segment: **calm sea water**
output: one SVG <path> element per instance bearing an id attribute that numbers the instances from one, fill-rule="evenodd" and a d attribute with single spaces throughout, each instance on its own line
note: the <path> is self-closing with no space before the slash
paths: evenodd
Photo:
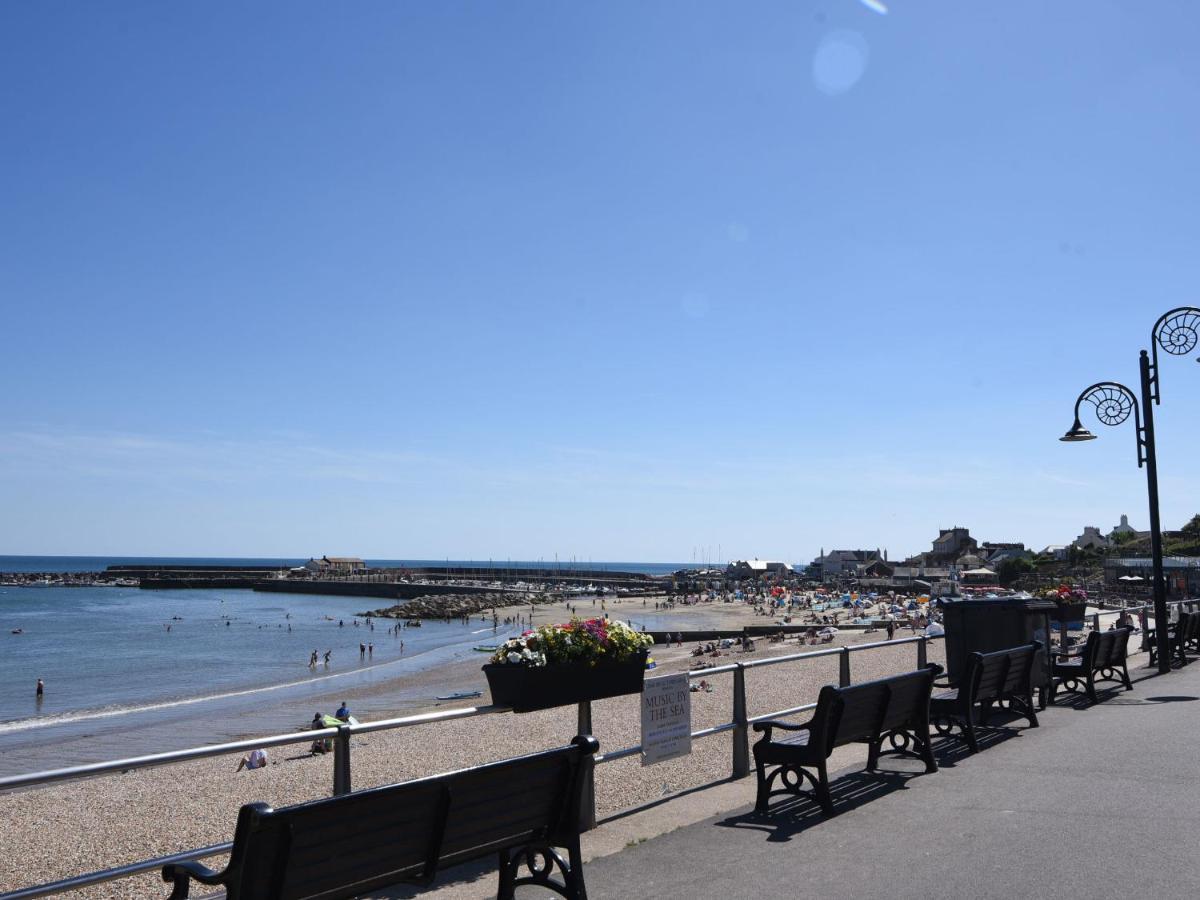
<path id="1" fill-rule="evenodd" d="M 66 556 L 0 556 L 0 572 L 23 573 L 52 572 L 56 573 L 101 571 L 111 565 L 226 565 L 291 567 L 303 564 L 308 559 L 260 558 L 134 557 Z M 619 571 L 658 575 L 668 574 L 686 566 L 682 563 L 527 561 L 493 560 L 377 560 L 365 560 L 370 567 L 483 567 L 497 570 L 531 568 L 558 568 L 565 571 L 576 569 Z"/>
<path id="2" fill-rule="evenodd" d="M 502 622 L 497 630 L 477 617 L 470 624 L 433 622 L 389 636 L 390 621 L 377 621 L 373 632 L 357 614 L 385 604 L 380 599 L 226 590 L 147 591 L 113 587 L 0 587 L 0 775 L 204 744 L 246 735 L 276 733 L 304 726 L 314 711 L 331 712 L 330 696 L 355 696 L 355 688 L 387 688 L 383 693 L 366 691 L 354 712 L 365 719 L 408 705 L 429 705 L 438 694 L 481 687 L 481 675 L 468 684 L 445 684 L 437 689 L 409 687 L 413 675 L 463 659 L 486 661 L 474 646 L 492 644 L 518 631 Z M 637 626 L 664 627 L 656 617 L 631 608 Z M 311 651 L 331 652 L 331 664 L 307 668 Z M 44 699 L 37 701 L 34 688 L 39 677 L 47 685 Z M 360 660 L 359 643 L 374 644 L 374 654 Z"/>

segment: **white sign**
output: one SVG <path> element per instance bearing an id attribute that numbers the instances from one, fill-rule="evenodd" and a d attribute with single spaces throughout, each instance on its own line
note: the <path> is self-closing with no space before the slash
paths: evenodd
<path id="1" fill-rule="evenodd" d="M 686 673 L 645 679 L 641 699 L 642 704 L 641 725 L 642 765 L 649 765 L 682 756 L 689 755 L 691 751 L 691 718 L 689 681 Z"/>

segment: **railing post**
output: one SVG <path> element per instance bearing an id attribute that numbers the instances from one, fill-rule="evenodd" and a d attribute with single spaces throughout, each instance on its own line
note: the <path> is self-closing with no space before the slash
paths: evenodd
<path id="1" fill-rule="evenodd" d="M 580 829 L 586 831 L 596 827 L 594 774 L 595 766 L 588 766 L 580 806 Z M 592 714 L 590 701 L 582 701 L 578 703 L 577 734 L 582 735 L 592 735 Z"/>
<path id="2" fill-rule="evenodd" d="M 851 685 L 849 647 L 843 646 L 839 658 L 839 687 L 847 687 Z"/>
<path id="3" fill-rule="evenodd" d="M 1092 626 L 1093 630 L 1098 631 L 1100 630 L 1100 615 L 1098 611 L 1092 615 Z"/>
<path id="4" fill-rule="evenodd" d="M 736 779 L 744 777 L 749 774 L 749 733 L 745 684 L 745 666 L 738 662 L 734 671 L 733 720 L 732 777 Z"/>
<path id="5" fill-rule="evenodd" d="M 921 635 L 918 640 L 917 651 L 917 669 L 924 669 L 927 665 L 927 636 Z"/>
<path id="6" fill-rule="evenodd" d="M 339 726 L 334 741 L 333 761 L 334 767 L 334 782 L 333 791 L 335 797 L 351 793 L 351 776 L 350 743 L 351 731 L 349 725 Z"/>

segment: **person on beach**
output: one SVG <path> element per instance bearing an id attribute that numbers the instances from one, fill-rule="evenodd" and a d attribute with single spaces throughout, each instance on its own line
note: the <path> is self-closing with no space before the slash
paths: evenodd
<path id="1" fill-rule="evenodd" d="M 360 661 L 365 658 L 366 650 L 366 645 L 360 642 Z"/>
<path id="2" fill-rule="evenodd" d="M 327 668 L 329 666 L 331 657 L 331 650 L 327 650 L 324 655 L 324 664 Z"/>
<path id="3" fill-rule="evenodd" d="M 266 767 L 268 760 L 266 751 L 260 748 L 254 748 L 247 757 L 241 758 L 236 771 L 240 772 L 243 768 L 250 770 Z"/>
<path id="4" fill-rule="evenodd" d="M 344 722 L 349 720 L 350 716 L 350 712 L 348 708 L 347 702 L 343 700 L 339 708 L 335 712 L 334 717 Z"/>
<path id="5" fill-rule="evenodd" d="M 310 753 L 324 753 L 329 752 L 332 748 L 332 740 L 327 740 L 315 739 L 310 747 Z M 314 715 L 311 725 L 312 730 L 320 730 L 324 728 L 323 715 L 317 711 Z"/>
<path id="6" fill-rule="evenodd" d="M 369 643 L 371 644 L 368 644 L 368 656 L 373 659 L 373 643 Z"/>
<path id="7" fill-rule="evenodd" d="M 44 695 L 44 683 L 42 678 L 38 678 L 36 684 L 36 696 L 38 699 L 42 699 Z"/>

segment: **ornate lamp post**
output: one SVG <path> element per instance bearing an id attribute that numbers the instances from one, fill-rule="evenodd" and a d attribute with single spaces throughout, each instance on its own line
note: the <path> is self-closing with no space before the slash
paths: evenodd
<path id="1" fill-rule="evenodd" d="M 1170 672 L 1170 660 L 1167 647 L 1167 616 L 1165 583 L 1163 575 L 1162 546 L 1153 409 L 1161 400 L 1158 361 L 1159 348 L 1172 355 L 1186 355 L 1195 349 L 1200 339 L 1200 307 L 1179 307 L 1166 313 L 1158 319 L 1152 330 L 1152 357 L 1143 349 L 1139 358 L 1141 403 L 1129 388 L 1117 382 L 1101 382 L 1086 389 L 1076 401 L 1073 427 L 1060 439 L 1068 442 L 1094 440 L 1096 436 L 1082 427 L 1079 416 L 1080 406 L 1085 400 L 1093 404 L 1098 419 L 1106 425 L 1121 425 L 1133 411 L 1135 418 L 1138 458 L 1138 466 L 1146 468 L 1150 519 L 1156 640 L 1159 673 Z"/>
<path id="2" fill-rule="evenodd" d="M 1129 388 L 1117 382 L 1100 382 L 1085 389 L 1076 401 L 1074 422 L 1071 428 L 1060 440 L 1070 442 L 1095 440 L 1096 436 L 1082 426 L 1080 419 L 1080 407 L 1085 402 L 1092 403 L 1097 418 L 1105 425 L 1116 426 L 1124 423 L 1133 412 L 1135 421 L 1138 465 L 1146 469 L 1149 504 L 1153 567 L 1155 626 L 1159 673 L 1170 672 L 1170 659 L 1167 641 L 1167 614 L 1165 593 L 1162 578 L 1162 557 L 1156 458 L 1152 419 L 1148 418 L 1144 424 L 1137 398 Z M 1143 399 L 1148 397 L 1148 355 L 1144 350 L 1141 355 Z"/>

